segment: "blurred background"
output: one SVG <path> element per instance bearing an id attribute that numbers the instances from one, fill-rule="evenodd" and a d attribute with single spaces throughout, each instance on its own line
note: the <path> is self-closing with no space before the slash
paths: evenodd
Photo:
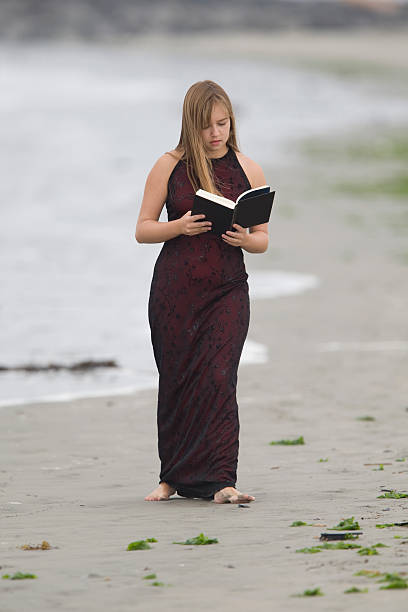
<path id="1" fill-rule="evenodd" d="M 331 351 L 372 342 L 380 350 L 408 350 L 406 311 L 408 154 L 408 1 L 402 0 L 177 0 L 149 2 L 125 0 L 2 0 L 0 7 L 0 191 L 2 218 L 0 229 L 1 318 L 0 341 L 0 401 L 3 405 L 33 400 L 123 393 L 156 386 L 157 379 L 147 321 L 147 301 L 154 262 L 162 245 L 137 245 L 134 233 L 146 177 L 157 158 L 178 143 L 183 98 L 190 84 L 203 79 L 215 80 L 228 92 L 236 113 L 241 151 L 262 165 L 269 183 L 277 192 L 270 228 L 270 248 L 264 256 L 245 254 L 255 315 L 243 356 L 243 363 L 265 363 L 270 357 L 263 335 L 273 332 L 266 326 L 269 301 L 286 296 L 285 309 L 303 291 L 316 292 L 323 286 L 343 288 L 346 294 L 345 278 L 354 279 L 353 290 L 364 294 L 359 306 L 370 303 L 369 321 L 377 323 L 369 329 L 357 324 L 350 337 L 322 310 L 313 338 L 316 350 Z M 337 308 L 350 308 L 350 322 L 354 305 L 337 299 Z M 318 303 L 324 309 L 324 293 Z"/>

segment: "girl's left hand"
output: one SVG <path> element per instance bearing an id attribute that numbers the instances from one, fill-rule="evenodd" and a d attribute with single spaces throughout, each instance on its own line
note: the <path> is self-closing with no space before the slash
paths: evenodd
<path id="1" fill-rule="evenodd" d="M 228 231 L 224 234 L 222 234 L 222 239 L 227 243 L 232 246 L 239 247 L 243 247 L 247 239 L 248 234 L 246 229 L 237 224 L 233 224 L 233 227 L 238 231 Z"/>

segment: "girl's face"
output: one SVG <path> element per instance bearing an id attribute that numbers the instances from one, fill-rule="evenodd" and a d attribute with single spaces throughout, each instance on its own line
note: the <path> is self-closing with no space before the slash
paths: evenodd
<path id="1" fill-rule="evenodd" d="M 225 107 L 222 103 L 216 102 L 213 106 L 209 125 L 201 130 L 204 146 L 210 157 L 221 157 L 227 152 L 228 148 L 226 144 L 229 137 L 230 129 L 230 120 L 229 115 Z"/>

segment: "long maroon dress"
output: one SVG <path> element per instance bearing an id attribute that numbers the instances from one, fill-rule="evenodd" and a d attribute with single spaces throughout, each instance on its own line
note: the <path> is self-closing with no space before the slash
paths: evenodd
<path id="1" fill-rule="evenodd" d="M 181 235 L 164 243 L 155 265 L 149 299 L 149 319 L 154 354 L 159 374 L 158 405 L 158 445 L 161 464 L 160 480 L 176 488 L 178 494 L 187 497 L 212 498 L 215 492 L 226 486 L 235 486 L 239 443 L 239 423 L 236 396 L 237 370 L 249 323 L 249 302 L 247 276 L 241 248 L 230 246 L 213 233 L 207 232 L 193 236 Z M 215 182 L 225 197 L 235 200 L 239 194 L 251 187 L 233 149 L 229 148 L 224 157 L 212 159 Z M 193 207 L 194 190 L 187 176 L 186 163 L 180 159 L 170 175 L 166 205 L 169 221 L 179 218 Z"/>

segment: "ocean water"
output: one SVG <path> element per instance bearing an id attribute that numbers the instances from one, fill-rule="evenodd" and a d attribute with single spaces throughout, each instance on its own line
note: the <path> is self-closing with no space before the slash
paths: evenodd
<path id="1" fill-rule="evenodd" d="M 78 376 L 67 373 L 0 373 L 0 403 L 4 405 L 44 398 L 60 398 L 125 392 L 157 385 L 157 377 L 150 341 L 147 317 L 147 301 L 153 266 L 161 245 L 138 245 L 133 234 L 146 177 L 155 160 L 178 143 L 182 102 L 186 89 L 197 80 L 210 78 L 221 83 L 230 94 L 235 107 L 242 150 L 267 168 L 290 161 L 294 142 L 301 138 L 377 121 L 393 123 L 408 118 L 405 100 L 383 96 L 372 97 L 359 83 L 348 84 L 334 77 L 271 65 L 267 61 L 182 57 L 170 51 L 153 53 L 134 47 L 48 46 L 0 47 L 0 169 L 0 199 L 1 203 L 0 250 L 1 297 L 0 308 L 0 365 L 45 364 L 51 362 L 70 363 L 87 359 L 115 359 L 121 368 L 100 370 Z M 251 299 L 269 299 L 313 289 L 320 281 L 313 275 L 300 275 L 294 270 L 256 270 L 256 256 L 249 256 Z M 266 348 L 247 338 L 242 363 L 268 360 Z"/>

